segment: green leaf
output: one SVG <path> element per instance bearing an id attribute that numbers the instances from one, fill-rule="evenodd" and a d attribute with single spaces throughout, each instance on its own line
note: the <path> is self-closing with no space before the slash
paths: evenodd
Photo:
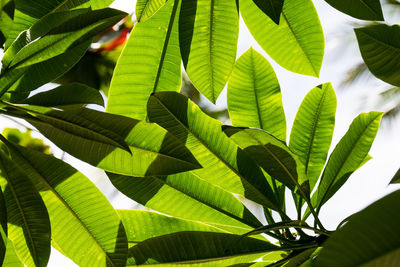
<path id="1" fill-rule="evenodd" d="M 222 124 L 203 113 L 198 107 L 184 96 L 174 92 L 160 92 L 151 96 L 148 103 L 148 115 L 150 120 L 159 124 L 177 137 L 181 142 L 185 143 L 188 148 L 203 167 L 204 168 L 195 172 L 200 178 L 213 184 L 221 187 L 227 191 L 241 195 L 260 204 L 273 209 L 277 209 L 277 205 L 276 200 L 271 188 L 259 167 L 221 131 Z"/>
<path id="2" fill-rule="evenodd" d="M 255 129 L 224 126 L 223 131 L 242 149 L 252 158 L 273 178 L 281 182 L 293 191 L 297 188 L 305 193 L 303 197 L 307 196 L 309 192 L 308 184 L 304 184 L 306 181 L 304 170 L 304 166 L 283 142 L 263 130 Z"/>
<path id="3" fill-rule="evenodd" d="M 154 15 L 167 1 L 168 0 L 137 0 L 135 12 L 136 18 L 138 22 L 142 22 L 145 21 Z"/>
<path id="4" fill-rule="evenodd" d="M 214 0 L 183 0 L 179 21 L 179 38 L 182 57 L 184 66 L 189 77 L 194 86 L 206 97 L 214 104 L 225 85 L 233 68 L 236 56 L 239 27 L 239 19 L 236 1 Z"/>
<path id="5" fill-rule="evenodd" d="M 318 179 L 325 164 L 332 139 L 335 121 L 336 103 L 336 97 L 333 89 L 330 83 L 326 83 L 312 89 L 305 97 L 296 115 L 291 132 L 289 147 L 299 158 L 304 165 L 307 178 L 310 184 L 310 190 L 312 191 Z"/>
<path id="6" fill-rule="evenodd" d="M 4 231 L 2 226 L 0 226 L 0 265 L 3 266 L 3 262 L 5 257 L 6 250 L 6 246 L 8 241 L 6 234 Z M 6 211 L 4 210 L 0 210 L 2 214 Z"/>
<path id="7" fill-rule="evenodd" d="M 266 15 L 278 25 L 279 25 L 280 17 L 282 10 L 284 2 L 284 0 L 253 0 L 253 1 Z"/>
<path id="8" fill-rule="evenodd" d="M 227 259 L 234 257 L 241 256 L 235 261 L 228 264 L 218 264 L 215 266 L 226 266 L 235 263 L 248 262 L 248 257 L 255 259 L 263 255 L 267 251 L 274 251 L 279 250 L 279 248 L 267 242 L 256 239 L 223 233 L 207 232 L 185 231 L 161 236 L 148 239 L 131 248 L 129 252 L 131 257 L 128 262 L 128 265 L 165 264 L 189 264 L 202 263 Z"/>
<path id="9" fill-rule="evenodd" d="M 14 1 L 10 0 L 2 0 L 0 4 L 0 47 L 3 47 L 4 42 L 5 42 L 8 37 L 13 26 L 13 22 L 14 10 L 15 6 Z"/>
<path id="10" fill-rule="evenodd" d="M 336 9 L 353 17 L 364 20 L 368 20 L 383 21 L 384 19 L 381 6 L 379 0 L 324 0 L 329 4 Z"/>
<path id="11" fill-rule="evenodd" d="M 240 0 L 240 9 L 243 19 L 252 35 L 260 45 L 278 64 L 287 69 L 294 72 L 318 77 L 320 70 L 324 53 L 324 37 L 317 13 L 311 0 L 285 0 L 281 16 L 280 24 L 277 25 L 255 5 L 252 0 Z"/>
<path id="12" fill-rule="evenodd" d="M 247 208 L 236 198 L 229 192 L 207 182 L 193 172 L 188 172 L 165 177 L 129 177 L 107 173 L 114 186 L 124 194 L 135 201 L 153 210 L 175 217 L 200 222 L 208 226 L 212 226 L 217 228 L 221 231 L 242 234 L 256 227 L 262 226 L 261 224 Z"/>
<path id="13" fill-rule="evenodd" d="M 146 176 L 157 175 L 163 175 L 195 169 L 201 167 L 197 161 L 179 140 L 157 125 L 135 120 L 125 117 L 83 108 L 63 111 L 43 107 L 32 106 L 18 107 L 18 109 L 31 115 L 19 115 L 32 124 L 44 135 L 62 149 L 72 155 L 93 165 L 108 171 L 126 175 Z"/>
<path id="14" fill-rule="evenodd" d="M 320 210 L 321 206 L 331 198 L 347 180 L 352 173 L 362 164 L 367 156 L 374 139 L 377 133 L 380 121 L 382 117 L 383 113 L 374 111 L 367 113 L 362 113 L 354 119 L 349 129 L 337 145 L 330 156 L 317 190 L 314 194 L 317 196 L 315 205 L 318 211 Z"/>
<path id="15" fill-rule="evenodd" d="M 32 40 L 18 52 L 6 66 L 8 68 L 22 68 L 37 63 L 41 62 L 61 54 L 65 52 L 69 48 L 80 44 L 97 34 L 111 27 L 123 18 L 127 14 L 123 12 L 106 8 L 108 9 L 95 10 L 75 17 L 67 21 L 61 25 L 53 29 L 41 38 L 37 40 Z M 23 34 L 18 38 L 24 38 Z"/>
<path id="16" fill-rule="evenodd" d="M 40 196 L 27 176 L 4 152 L 0 152 L 0 183 L 4 196 L 7 210 L 8 232 L 8 237 L 13 242 L 16 251 L 19 257 L 27 266 L 46 266 L 50 255 L 50 237 L 51 233 L 49 217 L 45 206 Z"/>
<path id="17" fill-rule="evenodd" d="M 181 64 L 179 48 L 178 31 L 178 18 L 177 13 L 179 9 L 179 1 L 171 0 L 154 15 L 151 20 L 141 22 L 136 24 L 118 61 L 111 83 L 107 107 L 107 111 L 113 113 L 122 115 L 137 119 L 146 120 L 146 107 L 147 101 L 151 93 L 159 91 L 179 91 L 181 82 Z"/>
<path id="18" fill-rule="evenodd" d="M 125 266 L 127 251 L 127 242 L 125 232 L 121 222 L 116 212 L 106 198 L 89 179 L 67 164 L 51 156 L 33 150 L 7 143 L 14 161 L 25 170 L 40 193 L 49 212 L 52 232 L 52 241 L 57 248 L 61 248 L 61 252 L 71 259 L 80 266 Z"/>
<path id="19" fill-rule="evenodd" d="M 90 0 L 90 4 L 93 10 L 98 9 L 106 8 L 107 7 L 113 2 L 115 1 L 113 0 Z"/>
<path id="20" fill-rule="evenodd" d="M 378 25 L 355 29 L 355 31 L 360 49 L 362 57 L 371 73 L 380 79 L 395 86 L 400 86 L 400 26 L 396 25 L 390 26 L 382 24 Z"/>
<path id="21" fill-rule="evenodd" d="M 400 217 L 398 210 L 400 199 L 400 191 L 398 190 L 381 199 L 359 212 L 353 215 L 345 225 L 334 233 L 325 243 L 315 262 L 316 267 L 322 266 L 326 267 L 335 266 L 397 266 L 400 260 L 400 231 L 398 224 Z"/>
<path id="22" fill-rule="evenodd" d="M 2 266 L 17 267 L 24 267 L 24 263 L 23 265 L 20 260 L 16 254 L 14 246 L 12 242 L 7 237 L 6 246 L 6 251 L 3 264 Z"/>
<path id="23" fill-rule="evenodd" d="M 67 107 L 71 105 L 76 106 L 76 105 L 95 104 L 99 105 L 104 106 L 104 101 L 99 91 L 91 87 L 87 86 L 83 84 L 75 83 L 70 84 L 62 85 L 51 90 L 45 92 L 39 93 L 21 102 L 21 103 L 26 104 L 44 106 L 52 107 L 56 107 L 60 106 L 63 108 Z"/>
<path id="24" fill-rule="evenodd" d="M 234 126 L 253 127 L 263 129 L 267 131 L 281 140 L 286 141 L 286 121 L 282 103 L 282 97 L 278 80 L 269 62 L 260 54 L 252 48 L 251 48 L 241 56 L 236 62 L 229 81 L 228 86 L 227 101 L 230 118 Z"/>
<path id="25" fill-rule="evenodd" d="M 390 180 L 390 184 L 396 184 L 400 183 L 400 168 L 393 177 L 391 181 Z"/>

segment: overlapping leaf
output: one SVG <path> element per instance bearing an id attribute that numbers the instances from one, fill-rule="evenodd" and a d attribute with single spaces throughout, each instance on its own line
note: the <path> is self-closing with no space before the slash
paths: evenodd
<path id="1" fill-rule="evenodd" d="M 390 184 L 393 184 L 400 183 L 400 168 L 393 177 L 391 181 L 390 180 Z"/>
<path id="2" fill-rule="evenodd" d="M 198 107 L 184 96 L 180 94 L 172 92 L 160 92 L 151 96 L 148 103 L 148 115 L 150 120 L 159 124 L 175 135 L 178 139 L 184 143 L 203 167 L 195 172 L 200 178 L 221 187 L 230 192 L 239 194 L 268 207 L 273 209 L 277 209 L 277 204 L 271 188 L 259 167 L 221 131 L 222 124 L 203 113 Z"/>
<path id="3" fill-rule="evenodd" d="M 294 72 L 318 77 L 324 53 L 324 37 L 318 16 L 311 0 L 285 0 L 281 16 L 280 24 L 276 25 L 271 19 L 260 10 L 252 0 L 240 0 L 240 11 L 245 23 L 253 36 L 261 46 L 278 64 L 287 69 Z"/>
<path id="4" fill-rule="evenodd" d="M 118 61 L 111 83 L 107 106 L 107 111 L 113 113 L 122 115 L 142 120 L 146 119 L 146 103 L 151 93 L 159 91 L 179 91 L 181 82 L 181 62 L 179 49 L 178 30 L 178 14 L 180 2 L 171 0 L 167 3 L 149 20 L 142 22 L 136 24 Z"/>
<path id="5" fill-rule="evenodd" d="M 236 62 L 228 84 L 228 90 L 227 101 L 230 118 L 234 126 L 253 127 L 263 129 L 267 131 L 281 140 L 286 141 L 286 121 L 282 103 L 282 98 L 279 83 L 271 66 L 265 58 L 251 47 L 250 49 L 241 56 Z"/>
<path id="6" fill-rule="evenodd" d="M 324 0 L 329 4 L 336 9 L 353 17 L 364 20 L 373 20 L 375 21 L 384 20 L 381 6 L 379 0 Z"/>
<path id="7" fill-rule="evenodd" d="M 272 20 L 277 24 L 279 25 L 280 17 L 282 10 L 284 2 L 284 0 L 253 0 L 254 3 Z"/>
<path id="8" fill-rule="evenodd" d="M 256 219 L 242 203 L 230 193 L 201 179 L 199 176 L 193 173 L 186 172 L 165 177 L 131 177 L 112 174 L 108 173 L 109 178 L 115 187 L 130 198 L 143 205 L 154 210 L 174 217 L 197 221 L 205 225 L 215 227 L 221 231 L 242 234 L 251 229 L 260 226 L 260 222 Z"/>
<path id="9" fill-rule="evenodd" d="M 167 1 L 168 0 L 137 0 L 136 5 L 135 14 L 138 22 L 144 21 L 148 19 L 154 15 Z"/>
<path id="10" fill-rule="evenodd" d="M 65 163 L 51 156 L 33 150 L 7 143 L 14 161 L 18 163 L 29 176 L 42 197 L 49 213 L 51 225 L 53 245 L 80 266 L 125 266 L 127 251 L 127 242 L 125 232 L 119 217 L 104 195 L 83 175 Z"/>
<path id="11" fill-rule="evenodd" d="M 16 163 L 12 161 L 8 157 L 4 152 L 0 152 L 0 166 L 1 170 L 0 183 L 4 195 L 7 211 L 8 233 L 8 238 L 12 240 L 17 254 L 22 261 L 28 266 L 38 266 L 36 267 L 46 266 L 50 255 L 50 223 L 48 214 L 45 206 L 38 192 L 35 190 L 33 185 L 25 173 L 20 170 Z"/>
<path id="12" fill-rule="evenodd" d="M 381 24 L 362 28 L 357 28 L 355 31 L 362 56 L 369 70 L 378 78 L 386 82 L 396 86 L 400 86 L 400 26 L 396 25 L 390 26 Z"/>
<path id="13" fill-rule="evenodd" d="M 238 14 L 236 1 L 214 0 L 186 0 L 182 2 L 182 7 L 179 20 L 179 38 L 182 57 L 184 66 L 189 77 L 194 86 L 206 97 L 214 104 L 225 85 L 233 68 L 235 62 L 238 36 L 239 26 Z"/>
<path id="14" fill-rule="evenodd" d="M 400 231 L 398 225 L 400 218 L 398 211 L 400 200 L 400 191 L 398 190 L 383 198 L 374 203 L 358 213 L 354 214 L 345 225 L 333 234 L 326 242 L 315 262 L 315 267 L 346 266 L 394 266 L 398 265 L 400 258 Z"/>
<path id="15" fill-rule="evenodd" d="M 25 119 L 32 124 L 48 138 L 62 149 L 74 156 L 105 170 L 126 175 L 144 176 L 149 175 L 163 175 L 195 169 L 201 167 L 185 146 L 173 136 L 157 125 L 135 120 L 125 117 L 83 108 L 63 111 L 55 110 L 50 108 L 34 106 L 11 106 L 8 112 Z M 16 113 L 15 108 L 26 114 Z"/>
<path id="16" fill-rule="evenodd" d="M 5 256 L 4 258 L 3 265 L 1 266 L 20 267 L 24 267 L 24 263 L 23 265 L 20 260 L 16 254 L 14 246 L 12 242 L 7 237 L 6 250 Z"/>
<path id="17" fill-rule="evenodd" d="M 378 129 L 382 114 L 381 112 L 371 112 L 369 113 L 362 113 L 354 119 L 349 129 L 337 145 L 330 156 L 321 179 L 321 181 L 315 194 L 316 198 L 313 196 L 314 201 L 318 211 L 321 207 L 321 206 L 333 196 L 347 180 L 351 174 L 363 164 L 367 156 Z"/>
<path id="18" fill-rule="evenodd" d="M 331 143 L 334 128 L 336 107 L 336 96 L 330 83 L 326 83 L 311 90 L 304 99 L 297 113 L 291 132 L 289 147 L 299 158 L 304 165 L 307 178 L 310 184 L 310 190 L 313 189 L 317 181 L 324 166 Z"/>

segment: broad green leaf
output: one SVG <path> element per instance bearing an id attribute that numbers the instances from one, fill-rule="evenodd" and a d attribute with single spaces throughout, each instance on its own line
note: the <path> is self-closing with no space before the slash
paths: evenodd
<path id="1" fill-rule="evenodd" d="M 44 106 L 50 106 L 55 107 L 60 106 L 64 107 L 72 105 L 74 106 L 78 105 L 93 104 L 104 105 L 104 101 L 99 91 L 83 84 L 76 83 L 72 83 L 57 87 L 51 90 L 45 92 L 39 93 L 21 102 L 21 103 L 26 104 Z"/>
<path id="2" fill-rule="evenodd" d="M 157 123 L 176 136 L 181 142 L 185 143 L 188 148 L 203 167 L 204 168 L 193 172 L 204 180 L 221 187 L 227 191 L 241 195 L 260 204 L 273 209 L 277 209 L 277 202 L 272 190 L 262 172 L 255 162 L 251 159 L 226 136 L 221 130 L 222 124 L 218 121 L 206 115 L 193 103 L 189 99 L 182 95 L 174 92 L 159 92 L 151 96 L 148 103 L 148 115 L 150 120 Z"/>
<path id="3" fill-rule="evenodd" d="M 78 158 L 107 171 L 127 175 L 143 176 L 164 175 L 195 169 L 201 167 L 197 161 L 179 140 L 157 125 L 140 121 L 117 115 L 110 114 L 84 108 L 62 111 L 36 106 L 25 106 L 25 108 L 18 107 L 18 109 L 31 115 L 22 115 L 22 117 L 36 127 L 40 132 L 65 151 Z"/>
<path id="4" fill-rule="evenodd" d="M 279 25 L 280 17 L 282 10 L 284 2 L 284 0 L 253 0 L 253 1 L 267 16 L 277 24 Z"/>
<path id="5" fill-rule="evenodd" d="M 14 9 L 15 7 L 14 1 L 8 0 L 4 0 L 0 2 L 0 47 L 3 47 L 3 45 L 8 37 L 11 30 L 12 30 L 13 24 Z"/>
<path id="6" fill-rule="evenodd" d="M 331 143 L 335 123 L 336 101 L 336 97 L 333 89 L 330 83 L 326 83 L 312 89 L 305 97 L 298 111 L 292 127 L 290 138 L 289 147 L 299 158 L 304 165 L 307 178 L 310 184 L 311 192 L 317 181 L 324 166 Z"/>
<path id="7" fill-rule="evenodd" d="M 90 0 L 90 4 L 92 9 L 94 10 L 96 9 L 100 9 L 108 7 L 113 1 L 114 3 L 114 0 Z"/>
<path id="8" fill-rule="evenodd" d="M 6 205 L 5 201 L 4 196 L 1 190 L 0 191 L 0 226 L 6 234 L 6 236 L 8 231 L 7 224 L 7 216 Z M 0 144 L 0 151 L 7 151 L 7 149 L 3 147 L 1 143 Z"/>
<path id="9" fill-rule="evenodd" d="M 12 242 L 7 237 L 6 250 L 5 256 L 4 258 L 3 265 L 1 266 L 8 267 L 24 267 L 24 263 L 23 265 L 20 260 L 16 254 L 14 246 Z"/>
<path id="10" fill-rule="evenodd" d="M 397 266 L 400 261 L 400 230 L 398 226 L 400 215 L 398 211 L 400 200 L 400 191 L 398 190 L 377 201 L 358 213 L 354 214 L 345 225 L 334 233 L 325 243 L 315 262 L 315 267 L 346 266 Z"/>
<path id="11" fill-rule="evenodd" d="M 166 216 L 158 213 L 148 211 L 136 210 L 117 210 L 119 216 L 127 232 L 127 237 L 130 247 L 147 239 L 159 236 L 183 231 L 187 231 L 220 232 L 220 230 L 214 227 L 196 221 L 186 220 L 178 218 Z"/>
<path id="12" fill-rule="evenodd" d="M 4 231 L 2 226 L 0 226 L 0 265 L 3 266 L 3 262 L 5 257 L 6 249 L 7 242 L 8 242 L 6 234 Z M 4 213 L 5 210 L 0 210 L 1 213 Z"/>
<path id="13" fill-rule="evenodd" d="M 303 264 L 308 261 L 316 249 L 317 248 L 311 248 L 298 253 L 284 265 L 282 266 L 287 267 L 296 267 L 300 266 L 305 267 Z"/>
<path id="14" fill-rule="evenodd" d="M 39 194 L 35 189 L 28 177 L 4 152 L 0 152 L 0 184 L 4 195 L 7 211 L 8 233 L 8 238 L 13 242 L 16 252 L 23 262 L 28 266 L 46 266 L 50 255 L 50 237 L 51 233 L 49 217 L 45 206 Z"/>
<path id="15" fill-rule="evenodd" d="M 234 126 L 253 127 L 263 129 L 267 131 L 281 140 L 286 141 L 286 121 L 282 103 L 282 98 L 279 83 L 271 66 L 267 60 L 260 54 L 252 48 L 251 48 L 241 56 L 236 62 L 229 81 L 228 86 L 227 101 L 230 118 Z"/>
<path id="16" fill-rule="evenodd" d="M 311 0 L 285 0 L 281 16 L 280 24 L 276 25 L 271 19 L 260 10 L 252 0 L 239 0 L 241 14 L 250 32 L 263 49 L 281 66 L 291 71 L 302 74 L 318 77 L 320 70 L 324 53 L 324 37 L 317 13 Z"/>
<path id="17" fill-rule="evenodd" d="M 178 31 L 178 14 L 180 1 L 170 0 L 149 20 L 142 22 L 136 24 L 118 61 L 111 83 L 107 106 L 107 111 L 113 113 L 126 116 L 133 118 L 142 120 L 146 119 L 146 107 L 147 101 L 151 93 L 159 91 L 179 91 L 181 82 L 181 64 L 179 48 Z"/>
<path id="18" fill-rule="evenodd" d="M 390 184 L 396 184 L 400 183 L 400 168 L 393 177 L 391 181 L 390 180 Z"/>
<path id="19" fill-rule="evenodd" d="M 324 0 L 333 7 L 340 11 L 349 15 L 355 18 L 365 20 L 384 21 L 381 5 L 379 0 Z"/>
<path id="20" fill-rule="evenodd" d="M 65 52 L 69 48 L 80 44 L 97 34 L 107 29 L 115 24 L 124 17 L 126 13 L 108 8 L 106 9 L 97 10 L 82 14 L 67 21 L 61 25 L 53 29 L 41 38 L 37 40 L 33 40 L 21 49 L 17 53 L 6 67 L 9 68 L 21 68 L 41 62 L 61 54 Z"/>
<path id="21" fill-rule="evenodd" d="M 25 170 L 41 195 L 49 213 L 52 233 L 52 241 L 57 248 L 61 248 L 61 252 L 71 259 L 80 266 L 125 266 L 127 247 L 127 242 L 125 232 L 121 222 L 116 212 L 106 198 L 89 179 L 67 164 L 49 155 L 11 144 L 7 143 L 14 161 Z"/>
<path id="22" fill-rule="evenodd" d="M 400 26 L 396 25 L 390 26 L 382 24 L 378 25 L 355 29 L 355 31 L 362 56 L 369 70 L 378 78 L 386 82 L 396 86 L 400 86 Z"/>
<path id="23" fill-rule="evenodd" d="M 236 1 L 214 0 L 183 0 L 179 21 L 179 38 L 182 57 L 184 66 L 187 74 L 194 86 L 206 97 L 214 104 L 225 85 L 233 68 L 236 56 L 239 27 L 239 21 Z"/>
<path id="24" fill-rule="evenodd" d="M 273 178 L 283 183 L 293 192 L 298 188 L 303 197 L 308 197 L 309 193 L 309 186 L 306 180 L 304 166 L 282 141 L 276 138 L 265 131 L 257 129 L 243 128 L 227 126 L 223 126 L 223 131 L 242 149 L 252 158 Z"/>
<path id="25" fill-rule="evenodd" d="M 31 92 L 46 83 L 52 81 L 69 70 L 72 66 L 78 62 L 85 53 L 90 43 L 90 41 L 81 44 L 73 48 L 68 49 L 65 53 L 45 61 L 20 69 L 14 69 L 0 76 L 0 84 L 1 96 L 4 92 L 9 91 L 11 95 L 7 94 L 4 98 L 11 99 L 11 101 L 16 102 L 26 98 Z"/>
<path id="26" fill-rule="evenodd" d="M 280 248 L 271 244 L 271 243 L 247 237 L 223 233 L 189 231 L 185 231 L 161 236 L 148 239 L 129 249 L 130 260 L 128 258 L 128 266 L 134 265 L 159 264 L 192 264 L 209 262 L 227 259 L 240 256 L 238 260 L 232 263 L 248 262 L 248 256 L 256 259 L 264 254 L 268 251 L 273 251 L 280 250 Z M 226 266 L 231 264 L 223 264 L 219 263 L 215 266 Z"/>
<path id="27" fill-rule="evenodd" d="M 167 1 L 168 0 L 137 0 L 136 5 L 135 13 L 137 21 L 142 22 L 148 19 L 154 15 Z"/>
<path id="28" fill-rule="evenodd" d="M 213 226 L 217 228 L 221 231 L 242 234 L 254 228 L 261 226 L 261 224 L 238 199 L 228 192 L 203 180 L 198 176 L 192 173 L 187 172 L 166 177 L 131 177 L 112 174 L 108 173 L 109 178 L 115 187 L 124 194 L 139 203 L 158 212 L 179 218 L 197 221 L 209 226 Z"/>
<path id="29" fill-rule="evenodd" d="M 367 113 L 362 113 L 354 119 L 349 129 L 337 145 L 330 156 L 317 190 L 314 194 L 317 194 L 316 202 L 315 205 L 318 212 L 322 205 L 330 199 L 340 188 L 347 180 L 352 173 L 362 164 L 367 156 L 374 139 L 377 133 L 380 121 L 382 117 L 383 113 L 374 111 Z"/>

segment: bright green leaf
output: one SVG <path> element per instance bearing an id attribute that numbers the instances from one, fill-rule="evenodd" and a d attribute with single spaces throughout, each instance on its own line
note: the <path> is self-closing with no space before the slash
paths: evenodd
<path id="1" fill-rule="evenodd" d="M 142 22 L 148 19 L 154 15 L 167 1 L 168 0 L 137 0 L 136 5 L 135 14 L 138 22 Z"/>
<path id="2" fill-rule="evenodd" d="M 24 267 L 24 263 L 23 265 L 20 260 L 16 254 L 14 246 L 12 242 L 7 237 L 6 250 L 6 251 L 3 264 L 2 266 L 6 267 Z"/>
<path id="3" fill-rule="evenodd" d="M 80 266 L 125 266 L 127 247 L 127 242 L 125 232 L 121 222 L 116 212 L 106 198 L 90 180 L 76 170 L 60 160 L 48 155 L 22 147 L 7 143 L 14 161 L 18 163 L 30 177 L 35 186 L 40 193 L 49 212 L 52 232 L 52 242 L 67 256 Z"/>
<path id="4" fill-rule="evenodd" d="M 385 19 L 383 17 L 381 5 L 379 0 L 324 0 L 329 4 L 336 9 L 353 17 L 364 20 L 368 20 L 381 21 Z"/>
<path id="5" fill-rule="evenodd" d="M 286 121 L 282 103 L 282 97 L 278 80 L 270 64 L 263 56 L 251 48 L 241 56 L 236 62 L 229 81 L 228 86 L 227 102 L 230 118 L 234 126 L 253 127 L 263 129 L 267 131 L 281 140 L 286 141 Z"/>
<path id="6" fill-rule="evenodd" d="M 281 16 L 280 24 L 276 25 L 271 19 L 260 10 L 252 0 L 240 0 L 240 11 L 245 22 L 251 33 L 260 45 L 278 64 L 287 69 L 294 72 L 318 77 L 320 70 L 324 53 L 324 37 L 317 13 L 311 0 L 285 0 Z"/>
<path id="7" fill-rule="evenodd" d="M 390 26 L 382 24 L 378 25 L 355 29 L 355 31 L 362 56 L 369 70 L 378 78 L 386 82 L 396 86 L 400 86 L 400 26 L 396 25 Z"/>
<path id="8" fill-rule="evenodd" d="M 54 107 L 62 106 L 62 108 L 71 105 L 75 106 L 78 105 L 93 104 L 104 105 L 104 101 L 99 91 L 83 84 L 76 83 L 72 83 L 57 87 L 51 90 L 45 92 L 39 93 L 21 102 L 21 103 L 25 104 Z"/>
<path id="9" fill-rule="evenodd" d="M 159 91 L 179 91 L 181 82 L 181 64 L 179 48 L 178 31 L 178 19 L 179 1 L 173 1 L 171 0 L 152 17 L 152 19 L 142 22 L 136 24 L 118 61 L 111 83 L 107 106 L 107 111 L 113 113 L 126 116 L 137 119 L 146 120 L 146 106 L 148 98 L 151 93 Z"/>
<path id="10" fill-rule="evenodd" d="M 259 167 L 221 131 L 222 124 L 218 121 L 213 119 L 202 112 L 199 107 L 182 95 L 174 92 L 160 92 L 151 96 L 148 103 L 148 115 L 150 120 L 159 124 L 177 137 L 181 142 L 185 143 L 188 148 L 203 167 L 195 172 L 202 179 L 221 187 L 230 192 L 238 194 L 246 197 L 261 204 L 273 209 L 277 209 L 276 200 L 271 188 Z"/>
<path id="11" fill-rule="evenodd" d="M 182 57 L 184 66 L 189 77 L 194 86 L 206 97 L 214 104 L 225 85 L 233 68 L 236 56 L 239 27 L 238 10 L 237 11 L 236 1 L 216 0 L 183 0 L 179 21 L 179 38 Z"/>
<path id="12" fill-rule="evenodd" d="M 7 211 L 8 233 L 8 238 L 13 242 L 16 252 L 23 262 L 28 266 L 38 266 L 36 267 L 46 266 L 50 255 L 50 223 L 48 214 L 45 206 L 39 194 L 35 189 L 28 177 L 4 152 L 0 152 L 0 184 L 4 195 Z"/>
<path id="13" fill-rule="evenodd" d="M 317 190 L 315 193 L 317 197 L 315 205 L 318 211 L 324 203 L 328 201 L 340 188 L 347 180 L 352 173 L 363 163 L 366 158 L 377 133 L 380 121 L 382 117 L 383 113 L 379 112 L 371 112 L 369 113 L 362 113 L 354 119 L 347 132 L 339 142 L 330 156 Z"/>
<path id="14" fill-rule="evenodd" d="M 39 131 L 62 149 L 74 156 L 104 170 L 125 175 L 147 176 L 154 175 L 163 175 L 195 169 L 201 167 L 188 150 L 179 140 L 157 125 L 136 120 L 125 117 L 83 108 L 63 111 L 37 106 L 24 106 L 26 108 L 18 107 L 18 109 L 30 114 L 32 116 L 22 115 L 22 117 L 36 127 Z"/>
<path id="15" fill-rule="evenodd" d="M 279 25 L 280 17 L 282 10 L 284 2 L 284 0 L 253 0 L 253 1 L 267 16 L 277 24 Z"/>
<path id="16" fill-rule="evenodd" d="M 346 266 L 397 266 L 400 260 L 400 230 L 398 226 L 400 215 L 398 211 L 400 200 L 400 191 L 398 190 L 372 204 L 360 212 L 353 215 L 346 224 L 332 235 L 325 243 L 315 262 L 315 267 Z"/>
<path id="17" fill-rule="evenodd" d="M 304 165 L 306 174 L 310 184 L 310 190 L 313 189 L 325 164 L 328 152 L 331 144 L 335 121 L 336 103 L 336 97 L 333 89 L 330 83 L 326 83 L 312 89 L 305 97 L 297 113 L 291 132 L 289 147 L 299 158 Z"/>

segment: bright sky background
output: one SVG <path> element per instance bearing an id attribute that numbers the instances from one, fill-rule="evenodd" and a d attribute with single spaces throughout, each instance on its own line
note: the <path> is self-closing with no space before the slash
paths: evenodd
<path id="1" fill-rule="evenodd" d="M 301 101 L 309 90 L 318 85 L 325 82 L 331 82 L 336 92 L 338 102 L 336 120 L 336 126 L 332 145 L 332 149 L 348 129 L 351 122 L 359 113 L 374 110 L 373 104 L 362 100 L 367 95 L 379 91 L 383 84 L 374 78 L 350 88 L 341 88 L 341 82 L 344 78 L 346 71 L 359 62 L 361 58 L 350 23 L 359 21 L 340 13 L 321 0 L 313 0 L 319 14 L 326 41 L 325 50 L 325 56 L 319 79 L 292 73 L 275 64 L 265 53 L 250 34 L 242 21 L 240 23 L 240 29 L 238 51 L 238 57 L 251 46 L 268 58 L 275 70 L 281 85 L 283 100 L 288 126 L 288 134 Z M 338 223 L 351 214 L 360 210 L 379 198 L 400 187 L 388 184 L 400 165 L 399 155 L 400 147 L 400 139 L 397 135 L 400 131 L 400 116 L 389 123 L 384 123 L 381 127 L 370 152 L 373 158 L 354 174 L 333 198 L 329 200 L 321 211 L 321 221 L 329 229 L 334 229 Z M 115 208 L 133 208 L 138 207 L 133 201 L 117 193 L 103 172 L 66 154 L 64 159 L 92 179 L 111 201 Z M 52 267 L 71 266 L 77 266 L 53 249 L 48 266 Z M 135 0 L 117 0 L 112 6 L 130 12 L 134 12 Z M 8 127 L 22 128 L 3 118 L 0 118 L 0 131 Z M 226 90 L 217 102 L 219 107 L 226 106 Z M 53 145 L 51 150 L 56 156 L 61 157 L 62 152 Z M 40 134 L 33 133 L 34 136 L 43 138 Z"/>

